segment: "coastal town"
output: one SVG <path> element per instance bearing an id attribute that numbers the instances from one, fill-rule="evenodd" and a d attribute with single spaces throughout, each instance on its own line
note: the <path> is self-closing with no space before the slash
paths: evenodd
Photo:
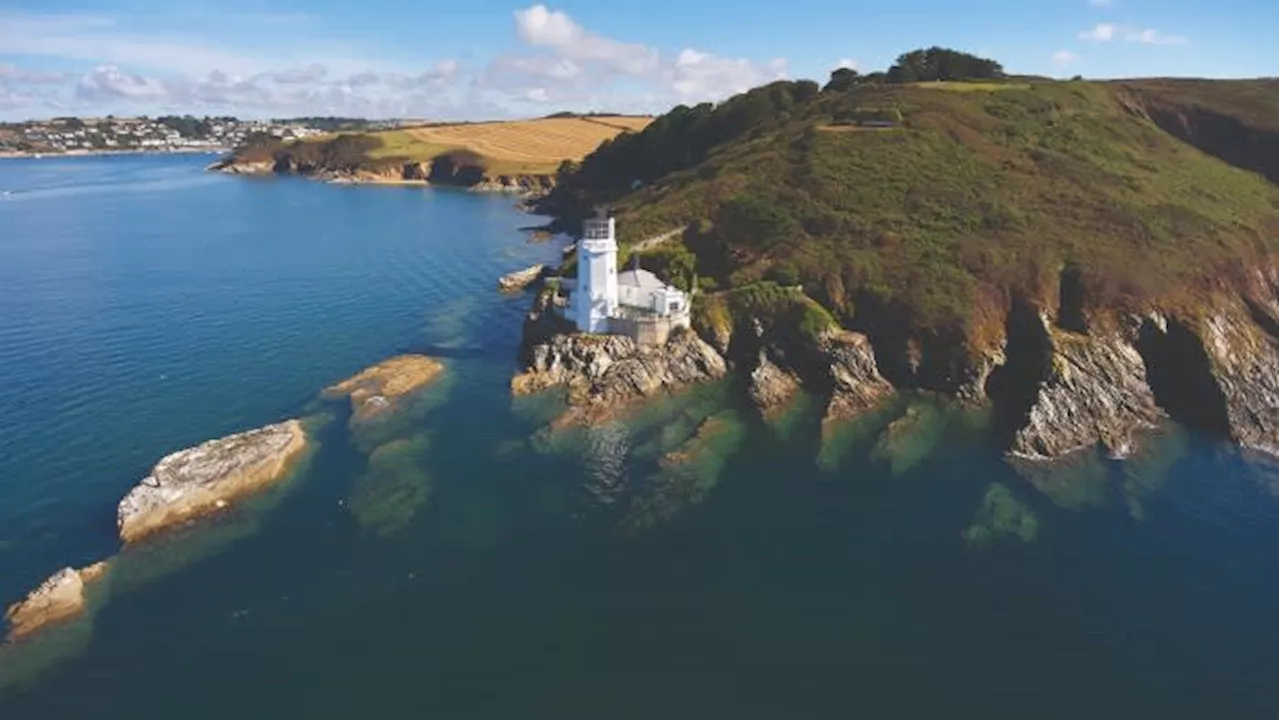
<path id="1" fill-rule="evenodd" d="M 104 152 L 221 152 L 238 146 L 251 136 L 263 135 L 286 139 L 302 138 L 320 133 L 320 129 L 304 120 L 242 120 L 232 117 L 195 117 L 188 115 L 155 117 L 67 117 L 0 124 L 0 156 L 39 156 L 49 154 L 86 154 Z"/>

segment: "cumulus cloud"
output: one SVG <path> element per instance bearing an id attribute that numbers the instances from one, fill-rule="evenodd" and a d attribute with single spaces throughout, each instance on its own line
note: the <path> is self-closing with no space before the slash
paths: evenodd
<path id="1" fill-rule="evenodd" d="M 478 80 L 479 87 L 500 90 L 521 101 L 539 104 L 601 102 L 615 104 L 639 100 L 655 111 L 664 103 L 716 100 L 786 75 L 786 60 L 778 59 L 762 62 L 741 58 L 726 58 L 694 48 L 685 48 L 668 58 L 655 47 L 616 39 L 583 27 L 566 13 L 537 4 L 514 13 L 517 37 L 528 47 L 524 52 L 500 56 L 491 62 Z M 619 85 L 628 88 L 626 99 L 612 93 Z"/>
<path id="2" fill-rule="evenodd" d="M 745 59 L 728 59 L 690 49 L 685 49 L 679 53 L 670 72 L 670 87 L 683 99 L 695 100 L 738 93 L 767 82 L 785 77 L 787 66 L 785 59 L 774 59 L 762 65 Z"/>
<path id="3" fill-rule="evenodd" d="M 1053 64 L 1059 67 L 1066 67 L 1071 65 L 1076 62 L 1079 58 L 1077 54 L 1069 50 L 1060 50 L 1053 53 L 1051 57 Z"/>
<path id="4" fill-rule="evenodd" d="M 530 46 L 551 48 L 558 57 L 576 61 L 588 61 L 600 63 L 615 71 L 629 75 L 642 75 L 656 70 L 659 62 L 658 51 L 641 44 L 622 42 L 586 30 L 563 12 L 550 10 L 544 5 L 539 4 L 514 12 L 518 37 Z"/>
<path id="5" fill-rule="evenodd" d="M 75 88 L 76 97 L 82 100 L 95 101 L 120 99 L 129 100 L 142 100 L 163 98 L 168 95 L 169 91 L 162 82 L 156 79 L 122 72 L 115 66 L 107 65 L 98 67 L 81 77 Z"/>
<path id="6" fill-rule="evenodd" d="M 858 70 L 859 66 L 858 61 L 848 58 L 841 58 L 836 65 L 836 69 L 841 69 Z"/>
<path id="7" fill-rule="evenodd" d="M 1116 26 L 1112 23 L 1100 23 L 1091 29 L 1078 34 L 1078 38 L 1082 40 L 1097 42 L 1106 42 L 1110 41 L 1116 37 Z"/>

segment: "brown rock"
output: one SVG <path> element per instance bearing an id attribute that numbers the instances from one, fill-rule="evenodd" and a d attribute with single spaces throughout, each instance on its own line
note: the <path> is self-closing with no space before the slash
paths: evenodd
<path id="1" fill-rule="evenodd" d="M 48 578 L 39 586 L 30 592 L 24 600 L 15 603 L 8 608 L 4 618 L 10 623 L 9 640 L 21 639 L 49 625 L 68 620 L 83 612 L 85 605 L 85 589 L 87 585 L 101 578 L 107 568 L 107 562 L 103 561 L 78 570 L 70 567 L 64 568 Z"/>
<path id="2" fill-rule="evenodd" d="M 406 354 L 390 358 L 374 365 L 343 381 L 326 388 L 322 394 L 330 397 L 339 396 L 350 396 L 355 422 L 367 421 L 393 406 L 397 399 L 423 387 L 439 378 L 443 374 L 444 365 L 436 359 L 421 355 Z"/>
<path id="3" fill-rule="evenodd" d="M 232 500 L 271 484 L 284 476 L 294 460 L 301 455 L 306 445 L 306 434 L 299 420 L 295 419 L 209 441 L 171 454 L 160 460 L 150 474 L 129 492 L 118 506 L 117 523 L 121 539 L 126 543 L 133 542 L 178 523 L 219 510 Z"/>

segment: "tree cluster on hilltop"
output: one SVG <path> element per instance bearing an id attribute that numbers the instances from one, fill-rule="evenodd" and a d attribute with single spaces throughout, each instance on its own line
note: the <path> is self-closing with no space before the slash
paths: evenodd
<path id="1" fill-rule="evenodd" d="M 885 72 L 875 72 L 863 75 L 851 68 L 839 68 L 832 72 L 824 92 L 844 91 L 863 84 L 900 84 L 931 81 L 993 80 L 1005 78 L 1003 68 L 998 62 L 955 50 L 936 46 L 925 49 L 918 49 L 899 55 L 894 64 Z"/>

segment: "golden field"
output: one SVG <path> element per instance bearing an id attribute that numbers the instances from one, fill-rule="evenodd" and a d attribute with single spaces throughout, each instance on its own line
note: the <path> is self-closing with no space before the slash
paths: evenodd
<path id="1" fill-rule="evenodd" d="M 650 116 L 602 116 L 598 117 L 573 117 L 494 122 L 430 125 L 369 133 L 382 143 L 368 154 L 373 158 L 397 157 L 425 161 L 450 150 L 466 150 L 485 158 L 488 172 L 495 174 L 552 174 L 564 159 L 579 161 L 603 142 L 625 131 L 640 131 L 653 120 Z"/>

